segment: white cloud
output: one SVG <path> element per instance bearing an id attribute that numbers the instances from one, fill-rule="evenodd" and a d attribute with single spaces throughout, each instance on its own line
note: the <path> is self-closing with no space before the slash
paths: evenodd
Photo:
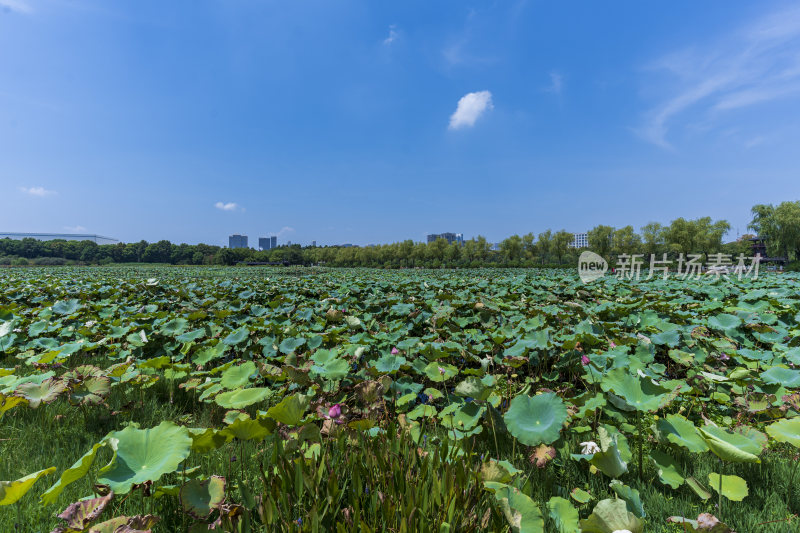
<path id="1" fill-rule="evenodd" d="M 235 211 L 240 209 L 243 211 L 244 209 L 237 204 L 233 202 L 224 203 L 222 202 L 216 202 L 214 205 L 216 208 L 225 211 Z"/>
<path id="2" fill-rule="evenodd" d="M 399 38 L 399 34 L 396 29 L 396 25 L 391 25 L 389 28 L 389 32 L 388 36 L 383 41 L 383 46 L 389 46 L 393 43 Z"/>
<path id="3" fill-rule="evenodd" d="M 685 111 L 693 110 L 693 119 L 703 112 L 713 121 L 719 114 L 771 101 L 800 95 L 800 8 L 794 7 L 762 18 L 742 30 L 727 35 L 712 45 L 684 50 L 667 55 L 651 66 L 653 70 L 666 73 L 667 85 L 671 84 L 669 96 L 646 113 L 644 123 L 638 131 L 644 139 L 663 147 L 670 147 L 667 136 L 671 128 L 676 126 Z M 657 84 L 664 85 L 663 78 Z"/>
<path id="4" fill-rule="evenodd" d="M 57 192 L 53 190 L 49 190 L 40 186 L 35 187 L 19 187 L 20 191 L 29 195 L 42 197 L 57 194 Z"/>
<path id="5" fill-rule="evenodd" d="M 29 14 L 33 12 L 33 9 L 25 1 L 21 0 L 0 0 L 0 10 L 6 10 L 24 14 Z"/>
<path id="6" fill-rule="evenodd" d="M 560 94 L 562 90 L 563 86 L 563 77 L 560 73 L 556 72 L 549 73 L 550 81 L 550 85 L 546 87 L 545 91 L 556 94 Z"/>
<path id="7" fill-rule="evenodd" d="M 294 233 L 295 229 L 293 228 L 288 226 L 284 226 L 275 234 L 278 236 L 282 236 L 288 234 Z"/>
<path id="8" fill-rule="evenodd" d="M 469 93 L 465 95 L 459 100 L 456 111 L 450 116 L 449 129 L 454 130 L 473 126 L 479 117 L 487 111 L 493 109 L 492 96 L 489 90 Z"/>
<path id="9" fill-rule="evenodd" d="M 86 231 L 86 228 L 82 226 L 78 225 L 74 226 L 64 226 L 64 229 L 70 232 L 76 233 L 80 233 Z"/>

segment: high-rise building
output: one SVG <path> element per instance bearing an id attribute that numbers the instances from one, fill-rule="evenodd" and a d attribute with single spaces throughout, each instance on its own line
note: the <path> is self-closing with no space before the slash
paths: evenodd
<path id="1" fill-rule="evenodd" d="M 573 233 L 573 241 L 569 245 L 569 247 L 578 249 L 585 248 L 589 248 L 588 237 L 588 233 Z"/>
<path id="2" fill-rule="evenodd" d="M 317 240 L 313 240 L 311 244 L 312 247 L 316 247 L 317 246 L 316 241 Z"/>
<path id="3" fill-rule="evenodd" d="M 277 247 L 277 236 L 271 236 L 269 237 L 263 237 L 259 238 L 259 249 L 263 251 L 272 249 Z"/>
<path id="4" fill-rule="evenodd" d="M 277 246 L 277 236 L 271 236 L 270 239 L 270 249 L 278 247 Z"/>
<path id="5" fill-rule="evenodd" d="M 248 237 L 245 235 L 241 235 L 235 234 L 230 236 L 229 237 L 229 248 L 233 249 L 236 248 L 248 248 Z"/>
<path id="6" fill-rule="evenodd" d="M 459 233 L 458 234 L 449 232 L 438 234 L 431 234 L 427 235 L 427 242 L 430 243 L 434 242 L 440 238 L 447 240 L 448 244 L 456 243 L 460 245 L 464 244 L 463 234 Z"/>

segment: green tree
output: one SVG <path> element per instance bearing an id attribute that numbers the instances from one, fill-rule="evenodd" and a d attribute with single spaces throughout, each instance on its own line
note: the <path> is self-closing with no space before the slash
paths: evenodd
<path id="1" fill-rule="evenodd" d="M 638 234 L 634 230 L 632 226 L 629 225 L 614 231 L 612 239 L 612 247 L 616 255 L 625 254 L 633 254 L 639 252 L 641 247 L 641 240 Z"/>
<path id="2" fill-rule="evenodd" d="M 560 265 L 562 262 L 562 258 L 567 254 L 570 245 L 574 240 L 574 234 L 562 229 L 555 234 L 552 238 L 552 252 L 557 259 Z"/>
<path id="3" fill-rule="evenodd" d="M 590 249 L 604 258 L 608 259 L 608 255 L 612 247 L 612 242 L 615 231 L 613 227 L 604 225 L 598 225 L 589 231 L 587 235 Z"/>

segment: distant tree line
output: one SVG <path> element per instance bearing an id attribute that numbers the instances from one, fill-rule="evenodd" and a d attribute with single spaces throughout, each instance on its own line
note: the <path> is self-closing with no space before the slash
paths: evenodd
<path id="1" fill-rule="evenodd" d="M 539 266 L 555 266 L 575 264 L 582 250 L 572 248 L 573 234 L 564 230 L 554 232 L 549 229 L 538 234 L 513 235 L 494 246 L 482 236 L 466 241 L 461 245 L 441 239 L 431 243 L 420 243 L 409 240 L 392 244 L 363 247 L 303 247 L 299 245 L 283 246 L 265 251 L 242 248 L 233 249 L 203 244 L 174 244 L 164 240 L 153 243 L 145 242 L 99 245 L 91 241 L 40 241 L 28 238 L 21 240 L 0 239 L 0 264 L 58 264 L 163 263 L 179 265 L 231 265 L 246 262 L 304 265 L 320 264 L 344 267 L 425 268 L 499 266 L 512 267 Z M 632 226 L 617 228 L 600 224 L 588 232 L 589 249 L 612 261 L 615 256 L 622 254 L 667 255 L 672 259 L 679 254 L 700 253 L 706 256 L 720 252 L 737 256 L 741 253 L 751 256 L 752 246 L 746 235 L 734 242 L 723 243 L 723 237 L 731 228 L 727 221 L 705 217 L 692 220 L 678 218 L 666 225 L 655 222 L 647 223 L 637 233 Z M 768 255 L 781 256 L 797 261 L 800 257 L 800 202 L 782 202 L 779 206 L 759 205 L 752 207 L 753 219 L 749 227 L 766 241 Z"/>

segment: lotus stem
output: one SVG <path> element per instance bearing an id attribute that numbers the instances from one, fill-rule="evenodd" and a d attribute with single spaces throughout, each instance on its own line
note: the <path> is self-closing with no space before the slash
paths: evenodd
<path id="1" fill-rule="evenodd" d="M 720 520 L 722 520 L 722 480 L 724 464 L 722 458 L 720 458 L 720 472 L 719 476 L 718 505 L 718 511 Z"/>

